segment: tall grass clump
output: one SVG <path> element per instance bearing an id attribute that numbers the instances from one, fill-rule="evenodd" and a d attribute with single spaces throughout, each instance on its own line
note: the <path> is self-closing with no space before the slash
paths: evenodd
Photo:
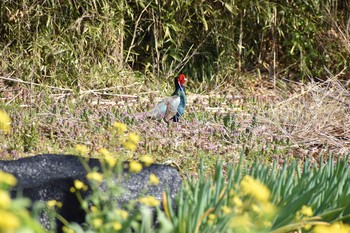
<path id="1" fill-rule="evenodd" d="M 320 160 L 318 164 L 311 164 L 308 160 L 301 165 L 296 161 L 281 168 L 275 165 L 271 167 L 259 164 L 258 160 L 252 167 L 243 166 L 243 157 L 238 165 L 228 166 L 228 176 L 224 176 L 222 164 L 218 163 L 213 177 L 209 179 L 203 175 L 204 167 L 202 163 L 199 180 L 189 179 L 178 194 L 177 202 L 177 210 L 173 210 L 169 204 L 164 207 L 166 215 L 173 225 L 177 232 L 272 232 L 276 233 L 296 231 L 301 232 L 308 232 L 315 226 L 325 226 L 325 229 L 331 229 L 330 224 L 337 222 L 350 223 L 350 188 L 348 184 L 350 180 L 350 169 L 348 161 L 349 157 L 345 156 L 335 162 L 331 156 L 327 162 Z M 320 229 L 323 227 L 316 227 L 315 230 Z M 348 225 L 345 229 L 350 229 Z"/>

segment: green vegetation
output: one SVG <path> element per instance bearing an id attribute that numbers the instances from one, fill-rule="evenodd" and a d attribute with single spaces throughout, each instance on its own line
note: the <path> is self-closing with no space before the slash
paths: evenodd
<path id="1" fill-rule="evenodd" d="M 243 153 L 238 164 L 227 164 L 225 170 L 221 162 L 216 163 L 214 172 L 209 180 L 202 161 L 197 179 L 187 178 L 175 199 L 176 209 L 173 209 L 173 203 L 169 194 L 164 193 L 162 201 L 163 209 L 159 209 L 160 201 L 151 196 L 142 196 L 121 207 L 115 200 L 124 192 L 113 181 L 120 172 L 122 159 L 117 160 L 115 152 L 110 152 L 103 147 L 99 151 L 103 166 L 102 173 L 90 169 L 87 174 L 92 192 L 86 199 L 82 199 L 81 192 L 87 190 L 88 186 L 79 180 L 75 180 L 70 192 L 75 192 L 77 197 L 86 213 L 86 222 L 81 225 L 74 223 L 69 223 L 55 212 L 55 208 L 62 208 L 62 203 L 50 199 L 47 204 L 54 228 L 54 216 L 64 222 L 63 232 L 72 232 L 161 232 L 266 232 L 279 233 L 296 231 L 320 233 L 327 232 L 349 232 L 350 228 L 350 190 L 350 168 L 347 156 L 336 161 L 331 156 L 325 164 L 322 159 L 317 163 L 311 163 L 307 159 L 301 166 L 296 161 L 281 167 L 275 162 L 273 166 L 261 165 L 258 161 L 251 166 L 244 163 Z M 16 179 L 10 174 L 0 173 L 0 209 L 4 221 L 0 223 L 0 228 L 5 232 L 20 232 L 24 229 L 28 232 L 43 232 L 42 228 L 33 220 L 35 215 L 31 218 L 24 208 L 31 203 L 27 200 L 19 198 L 13 201 L 9 197 L 8 189 L 16 183 Z M 126 135 L 126 126 L 121 123 L 114 123 L 114 129 L 111 133 L 118 137 L 120 143 L 131 151 L 135 151 L 139 139 L 137 135 L 131 132 Z M 89 152 L 89 148 L 83 145 L 75 145 L 75 153 L 85 157 Z M 131 161 L 129 165 L 129 171 L 135 173 L 140 172 L 143 165 L 136 161 Z M 8 129 L 9 119 L 3 112 L 0 121 L 1 130 Z M 153 157 L 144 155 L 141 159 L 145 167 L 153 162 Z M 150 175 L 149 180 L 149 185 L 157 185 L 159 181 L 158 177 Z M 153 216 L 155 212 L 159 227 L 153 227 Z M 106 181 L 104 189 L 99 188 L 102 180 Z M 82 164 L 87 162 L 82 159 Z M 41 213 L 37 210 L 34 214 Z"/>
<path id="2" fill-rule="evenodd" d="M 16 178 L 10 174 L 0 171 L 0 226 L 0 232 L 31 232 L 44 233 L 45 231 L 43 227 L 33 218 L 27 209 L 31 204 L 29 199 L 23 198 L 17 198 L 12 201 L 9 192 L 10 188 L 16 184 Z M 0 126 L 0 131 L 4 128 Z"/>
<path id="3" fill-rule="evenodd" d="M 255 163 L 252 167 L 244 164 L 242 155 L 239 164 L 231 165 L 225 170 L 219 161 L 215 166 L 215 170 L 212 178 L 207 178 L 203 162 L 201 165 L 198 178 L 194 179 L 190 178 L 185 182 L 175 200 L 177 207 L 174 211 L 172 200 L 169 195 L 164 194 L 162 202 L 164 210 L 159 209 L 160 202 L 152 197 L 142 197 L 130 203 L 122 210 L 114 200 L 123 192 L 111 182 L 107 182 L 108 191 L 103 193 L 99 187 L 101 179 L 92 178 L 103 176 L 105 180 L 114 179 L 119 168 L 116 159 L 113 163 L 109 162 L 112 155 L 105 150 L 106 166 L 103 173 L 96 176 L 91 176 L 93 194 L 87 199 L 81 201 L 87 212 L 86 225 L 67 224 L 65 230 L 72 229 L 76 232 L 83 232 L 89 230 L 89 232 L 131 232 L 131 228 L 136 232 L 271 232 L 275 233 L 290 232 L 297 230 L 301 232 L 320 232 L 323 226 L 327 232 L 333 226 L 329 223 L 350 223 L 350 189 L 348 185 L 350 178 L 350 169 L 347 156 L 334 163 L 332 157 L 325 163 L 321 160 L 318 164 L 307 161 L 302 166 L 295 162 L 291 164 L 280 167 L 275 163 L 272 167 Z M 131 162 L 129 170 L 133 172 L 139 172 L 142 166 L 136 162 Z M 76 180 L 75 187 L 78 198 L 85 185 Z M 153 216 L 155 212 L 159 224 L 157 228 L 153 228 Z M 155 177 L 150 178 L 150 185 L 155 184 L 160 181 Z M 350 229 L 349 225 L 340 225 L 339 232 L 342 228 L 346 232 Z M 156 207 L 154 213 L 150 212 L 149 207 Z M 139 202 L 141 208 L 136 207 Z"/>
<path id="4" fill-rule="evenodd" d="M 41 153 L 81 153 L 93 157 L 102 156 L 131 161 L 139 160 L 148 154 L 157 163 L 173 164 L 179 168 L 182 175 L 188 177 L 177 201 L 179 207 L 176 212 L 157 210 L 161 232 L 244 232 L 247 225 L 235 225 L 233 219 L 238 218 L 237 222 L 247 223 L 251 232 L 270 232 L 312 231 L 316 233 L 329 232 L 333 230 L 349 232 L 348 228 L 338 222 L 349 223 L 349 183 L 350 119 L 349 81 L 350 39 L 349 30 L 350 6 L 348 2 L 331 0 L 249 1 L 194 1 L 172 0 L 167 1 L 79 0 L 70 1 L 52 0 L 4 0 L 0 6 L 0 159 L 13 159 Z M 186 87 L 188 103 L 183 120 L 169 127 L 163 122 L 133 119 L 133 114 L 151 109 L 158 100 L 172 92 L 172 77 L 183 72 L 190 80 Z M 151 220 L 146 208 L 131 216 L 120 210 L 108 224 L 104 218 L 94 221 L 96 214 L 88 209 L 87 223 L 93 233 L 97 226 L 107 231 L 114 227 L 127 232 L 126 226 L 132 226 L 136 232 L 149 230 Z M 19 198 L 14 207 L 0 205 L 1 210 L 15 215 L 38 232 L 39 227 L 25 217 L 16 214 L 29 203 Z M 268 200 L 256 200 L 253 193 L 245 192 L 241 185 L 248 181 L 268 189 Z M 83 226 L 67 225 L 78 232 L 82 232 Z M 59 204 L 52 201 L 49 206 L 58 208 Z M 111 210 L 107 208 L 101 211 L 107 215 Z M 333 225 L 316 227 L 327 222 Z M 106 229 L 99 226 L 101 219 Z M 139 222 L 140 215 L 145 222 Z M 118 220 L 120 225 L 111 223 Z"/>
<path id="5" fill-rule="evenodd" d="M 347 26 L 350 11 L 348 3 L 343 1 L 294 0 L 290 1 L 184 1 L 180 0 L 166 1 L 144 1 L 80 0 L 63 2 L 58 0 L 48 0 L 34 1 L 23 0 L 19 1 L 5 1 L 1 8 L 0 44 L 2 44 L 0 70 L 3 75 L 22 80 L 75 89 L 101 88 L 124 84 L 125 70 L 130 68 L 134 71 L 138 71 L 152 80 L 168 78 L 181 71 L 195 80 L 217 84 L 234 77 L 236 72 L 256 72 L 261 75 L 267 74 L 276 81 L 283 78 L 300 80 L 306 78 L 326 79 L 329 74 L 337 74 L 345 69 L 342 78 L 348 74 L 349 44 L 349 36 Z"/>

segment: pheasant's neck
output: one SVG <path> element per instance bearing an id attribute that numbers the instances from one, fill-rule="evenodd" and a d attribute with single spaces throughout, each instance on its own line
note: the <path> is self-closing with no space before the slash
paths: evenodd
<path id="1" fill-rule="evenodd" d="M 185 89 L 182 85 L 182 87 L 180 86 L 176 91 L 178 96 L 180 97 L 181 104 L 184 108 L 186 105 L 186 94 Z"/>
<path id="2" fill-rule="evenodd" d="M 179 96 L 186 95 L 185 89 L 184 86 L 178 85 L 177 85 L 173 94 L 171 95 L 177 95 Z"/>
<path id="3" fill-rule="evenodd" d="M 178 88 L 177 86 L 178 91 L 185 92 L 184 86 L 179 85 Z"/>

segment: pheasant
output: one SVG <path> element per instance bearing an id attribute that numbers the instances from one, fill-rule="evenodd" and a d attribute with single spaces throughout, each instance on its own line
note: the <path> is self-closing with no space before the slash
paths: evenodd
<path id="1" fill-rule="evenodd" d="M 178 122 L 180 117 L 184 114 L 184 112 L 186 105 L 186 94 L 184 85 L 187 80 L 184 74 L 180 74 L 177 78 L 176 76 L 174 80 L 175 89 L 174 93 L 169 97 L 161 101 L 155 106 L 153 110 L 149 112 L 151 118 L 159 119 L 163 118 L 166 123 L 169 124 L 169 121 L 172 120 L 175 122 Z"/>

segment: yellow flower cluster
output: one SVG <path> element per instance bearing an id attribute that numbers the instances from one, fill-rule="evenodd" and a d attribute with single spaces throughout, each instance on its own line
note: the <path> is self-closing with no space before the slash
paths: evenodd
<path id="1" fill-rule="evenodd" d="M 150 173 L 149 180 L 149 184 L 152 185 L 158 185 L 160 183 L 159 179 L 156 175 L 152 173 L 151 175 Z"/>
<path id="2" fill-rule="evenodd" d="M 119 216 L 124 220 L 127 219 L 129 214 L 128 213 L 127 211 L 121 209 L 117 209 L 116 208 L 115 213 Z"/>
<path id="3" fill-rule="evenodd" d="M 5 190 L 0 190 L 0 209 L 6 209 L 10 207 L 11 203 L 11 198 L 8 192 L 4 191 Z"/>
<path id="4" fill-rule="evenodd" d="M 0 109 L 0 130 L 7 134 L 10 133 L 11 129 L 11 120 L 8 114 L 4 111 Z"/>
<path id="5" fill-rule="evenodd" d="M 102 148 L 97 151 L 103 156 L 106 157 L 111 157 L 112 155 L 106 148 Z"/>
<path id="6" fill-rule="evenodd" d="M 123 135 L 127 129 L 127 127 L 124 123 L 118 122 L 114 122 L 113 125 L 114 129 L 116 130 L 118 135 Z"/>
<path id="7" fill-rule="evenodd" d="M 249 176 L 245 176 L 242 180 L 240 185 L 242 190 L 243 194 L 252 196 L 254 198 L 259 201 L 264 202 L 268 202 L 268 201 L 270 197 L 270 192 L 268 188 L 263 184 L 260 181 L 256 180 Z"/>
<path id="8" fill-rule="evenodd" d="M 151 156 L 147 155 L 143 155 L 140 159 L 141 162 L 145 164 L 146 167 L 147 165 L 147 167 L 153 164 L 154 162 L 154 160 Z"/>
<path id="9" fill-rule="evenodd" d="M 127 149 L 131 151 L 136 151 L 138 142 L 139 142 L 139 136 L 137 134 L 130 132 L 132 133 L 129 133 L 125 142 L 123 142 L 123 146 Z"/>
<path id="10" fill-rule="evenodd" d="M 118 222 L 114 222 L 113 225 L 113 230 L 118 231 L 122 229 L 122 224 Z"/>
<path id="11" fill-rule="evenodd" d="M 276 211 L 276 207 L 269 201 L 270 197 L 270 191 L 264 184 L 248 175 L 242 179 L 240 184 L 235 186 L 233 190 L 232 188 L 229 193 L 231 198 L 230 201 L 229 206 L 223 206 L 221 209 L 224 215 L 235 213 L 235 215 L 230 221 L 230 228 L 234 230 L 234 232 L 258 232 L 261 230 L 271 227 L 273 218 L 274 218 Z M 232 206 L 230 209 L 230 203 Z"/>
<path id="12" fill-rule="evenodd" d="M 313 211 L 311 207 L 304 205 L 303 205 L 301 209 L 298 212 L 297 210 L 296 217 L 297 219 L 301 219 L 301 216 L 309 217 L 313 216 Z"/>
<path id="13" fill-rule="evenodd" d="M 127 127 L 124 123 L 120 122 L 114 122 L 112 125 L 113 127 L 116 131 L 117 135 L 119 135 L 119 139 L 122 143 L 123 146 L 128 150 L 132 151 L 132 152 L 136 151 L 137 147 L 137 145 L 140 139 L 138 135 L 132 132 L 131 132 L 125 137 L 124 135 L 127 129 Z"/>
<path id="14" fill-rule="evenodd" d="M 232 209 L 227 206 L 222 206 L 221 209 L 224 215 L 227 215 L 231 213 L 232 211 Z"/>
<path id="15" fill-rule="evenodd" d="M 111 153 L 105 148 L 102 148 L 97 151 L 102 155 L 104 160 L 108 165 L 110 167 L 114 167 L 116 165 L 117 161 L 117 159 L 113 157 Z"/>
<path id="16" fill-rule="evenodd" d="M 150 196 L 147 196 L 139 198 L 139 202 L 144 205 L 150 207 L 155 207 L 160 205 L 160 201 L 155 198 L 156 197 Z"/>
<path id="17" fill-rule="evenodd" d="M 4 184 L 13 187 L 11 186 L 15 186 L 17 182 L 16 178 L 11 174 L 3 172 L 4 171 L 0 171 L 0 184 Z"/>
<path id="18" fill-rule="evenodd" d="M 339 222 L 332 223 L 334 224 L 323 226 L 325 225 L 319 225 L 315 227 L 313 232 L 316 233 L 349 233 L 350 231 L 350 225 L 344 224 L 340 222 Z"/>
<path id="19" fill-rule="evenodd" d="M 76 154 L 82 156 L 87 156 L 90 150 L 87 146 L 79 144 L 78 144 L 76 145 L 75 145 L 74 149 Z"/>
<path id="20" fill-rule="evenodd" d="M 103 181 L 103 174 L 100 173 L 95 171 L 91 171 L 93 172 L 89 172 L 86 177 L 91 181 L 94 181 L 100 183 Z"/>
<path id="21" fill-rule="evenodd" d="M 82 181 L 78 180 L 74 180 L 74 188 L 77 190 L 81 190 L 86 191 L 88 189 L 87 185 L 85 185 Z"/>
<path id="22" fill-rule="evenodd" d="M 14 214 L 10 212 L 0 209 L 0 232 L 15 232 L 20 226 L 20 222 L 17 216 Z"/>
<path id="23" fill-rule="evenodd" d="M 98 228 L 102 226 L 103 222 L 103 220 L 99 218 L 96 218 L 92 220 L 92 225 L 96 228 Z"/>
<path id="24" fill-rule="evenodd" d="M 51 208 L 58 207 L 58 208 L 62 208 L 62 202 L 61 202 L 54 200 L 50 200 L 47 202 L 47 206 Z"/>
<path id="25" fill-rule="evenodd" d="M 208 224 L 211 225 L 215 222 L 216 216 L 215 214 L 209 214 L 208 217 Z"/>
<path id="26" fill-rule="evenodd" d="M 63 232 L 66 233 L 74 233 L 74 230 L 70 228 L 66 227 L 68 226 L 63 226 L 62 229 Z"/>
<path id="27" fill-rule="evenodd" d="M 90 211 L 93 213 L 99 213 L 100 211 L 96 206 L 92 205 L 91 207 L 90 205 Z"/>
<path id="28" fill-rule="evenodd" d="M 236 209 L 237 210 L 241 209 L 243 205 L 243 203 L 241 199 L 237 196 L 234 196 L 232 199 L 232 201 Z"/>
<path id="29" fill-rule="evenodd" d="M 238 232 L 250 232 L 249 229 L 251 229 L 253 225 L 251 219 L 248 214 L 249 213 L 245 213 L 242 215 L 238 215 L 232 218 L 230 222 L 230 227 L 234 229 Z"/>
<path id="30" fill-rule="evenodd" d="M 0 189 L 0 232 L 15 232 L 20 226 L 20 219 L 15 214 L 8 210 L 11 208 L 12 201 L 9 192 L 4 190 Z M 4 184 L 8 186 L 14 186 L 17 182 L 15 177 L 13 175 L 0 171 L 0 184 Z"/>
<path id="31" fill-rule="evenodd" d="M 142 164 L 136 161 L 131 161 L 129 164 L 129 171 L 133 173 L 139 173 L 142 169 Z"/>

